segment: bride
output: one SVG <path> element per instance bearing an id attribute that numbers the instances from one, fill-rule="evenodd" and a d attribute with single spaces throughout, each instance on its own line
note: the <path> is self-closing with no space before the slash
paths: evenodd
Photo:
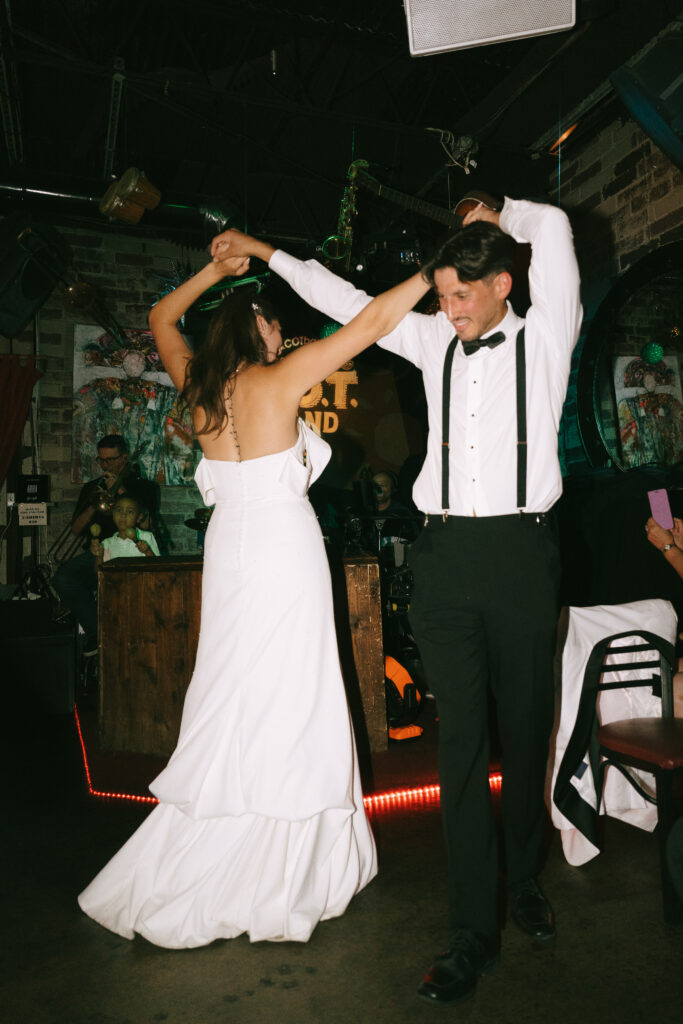
<path id="1" fill-rule="evenodd" d="M 149 320 L 164 366 L 190 408 L 203 456 L 195 477 L 206 504 L 215 505 L 205 540 L 200 638 L 193 677 L 187 692 L 178 744 L 167 766 L 149 787 L 160 803 L 78 898 L 81 908 L 102 925 L 129 939 L 137 932 L 155 944 L 171 948 L 194 947 L 247 932 L 251 940 L 308 940 L 318 921 L 342 915 L 352 897 L 377 874 L 375 846 L 364 811 L 354 743 L 337 652 L 329 572 L 323 539 L 306 492 L 329 460 L 330 448 L 297 415 L 302 396 L 359 352 L 392 330 L 429 288 L 419 274 L 376 298 L 351 322 L 326 339 L 296 349 L 283 360 L 276 359 L 282 341 L 279 320 L 264 301 L 238 292 L 224 300 L 203 343 L 194 355 L 175 325 L 201 293 L 227 276 L 245 273 L 252 255 L 268 260 L 274 251 L 268 244 L 233 230 L 221 244 L 212 262 L 153 307 Z"/>

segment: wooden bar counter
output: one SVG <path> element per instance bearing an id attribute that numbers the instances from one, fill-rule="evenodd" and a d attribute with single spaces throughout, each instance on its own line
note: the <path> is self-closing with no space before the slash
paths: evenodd
<path id="1" fill-rule="evenodd" d="M 100 643 L 100 742 L 103 750 L 129 751 L 167 757 L 173 750 L 177 740 L 185 694 L 194 666 L 200 623 L 202 556 L 175 557 L 115 559 L 101 565 L 98 574 L 98 596 Z M 344 676 L 354 720 L 359 749 L 381 750 L 387 747 L 379 572 L 376 558 L 362 556 L 344 560 L 343 600 L 337 600 L 337 625 Z M 343 587 L 335 587 L 338 599 Z"/>

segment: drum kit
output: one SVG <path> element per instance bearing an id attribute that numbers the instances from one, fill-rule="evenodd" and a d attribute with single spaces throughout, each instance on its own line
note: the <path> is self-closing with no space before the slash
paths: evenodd
<path id="1" fill-rule="evenodd" d="M 184 521 L 184 525 L 203 536 L 206 532 L 212 512 L 212 508 L 201 507 L 194 510 L 193 517 Z"/>

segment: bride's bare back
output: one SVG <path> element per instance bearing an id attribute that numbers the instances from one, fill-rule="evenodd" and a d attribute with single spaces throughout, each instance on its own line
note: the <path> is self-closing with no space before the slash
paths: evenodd
<path id="1" fill-rule="evenodd" d="M 295 444 L 297 437 L 296 402 L 286 398 L 278 387 L 278 374 L 275 365 L 254 365 L 241 369 L 236 375 L 232 392 L 226 400 L 227 421 L 222 431 L 197 435 L 205 457 L 209 459 L 225 461 L 244 461 L 286 450 Z M 204 414 L 200 408 L 193 411 L 193 420 L 196 431 L 200 430 L 204 422 Z"/>

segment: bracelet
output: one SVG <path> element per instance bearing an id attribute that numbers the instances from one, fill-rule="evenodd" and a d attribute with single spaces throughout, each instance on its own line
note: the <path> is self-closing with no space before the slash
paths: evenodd
<path id="1" fill-rule="evenodd" d="M 661 553 L 665 554 L 667 551 L 675 547 L 676 546 L 672 543 L 668 543 L 665 545 L 660 549 Z"/>

